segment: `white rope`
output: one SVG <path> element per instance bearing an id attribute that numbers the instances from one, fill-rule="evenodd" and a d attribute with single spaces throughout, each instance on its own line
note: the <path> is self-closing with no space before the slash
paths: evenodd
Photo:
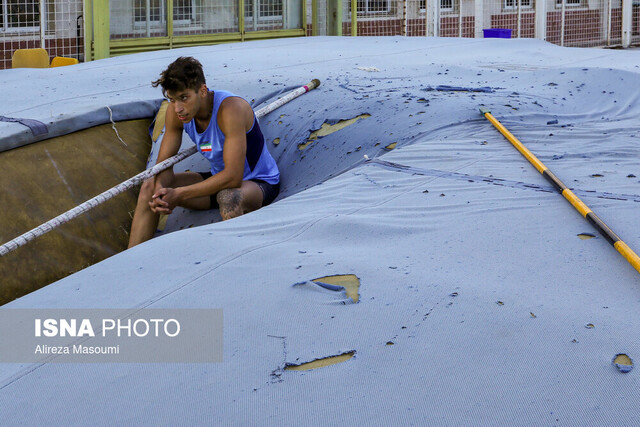
<path id="1" fill-rule="evenodd" d="M 108 106 L 106 106 L 109 112 L 110 122 L 111 120 L 113 130 L 115 131 L 117 137 L 124 145 L 128 147 L 128 146 L 123 140 L 120 136 L 118 131 L 116 127 L 116 124 L 113 119 L 113 116 L 111 108 Z"/>
<path id="2" fill-rule="evenodd" d="M 6 243 L 0 247 L 0 256 L 3 256 L 34 239 L 54 229 L 87 211 L 124 192 L 140 184 L 151 177 L 170 167 L 197 152 L 196 145 L 180 152 L 174 156 L 165 160 L 104 192 L 93 198 Z M 320 85 L 319 80 L 315 79 L 306 85 L 292 91 L 283 97 L 264 107 L 255 113 L 258 118 L 262 117 L 281 106 Z"/>

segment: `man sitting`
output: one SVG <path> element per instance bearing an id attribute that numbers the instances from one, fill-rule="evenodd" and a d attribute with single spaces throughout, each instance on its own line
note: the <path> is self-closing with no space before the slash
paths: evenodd
<path id="1" fill-rule="evenodd" d="M 279 194 L 279 171 L 275 161 L 268 151 L 259 124 L 251 107 L 245 100 L 229 92 L 218 90 L 214 91 L 207 88 L 201 63 L 192 57 L 180 57 L 168 66 L 157 81 L 153 82 L 154 87 L 160 86 L 170 105 L 166 112 L 165 133 L 160 147 L 157 163 L 177 154 L 181 144 L 183 129 L 197 145 L 198 150 L 210 163 L 210 171 L 199 173 L 194 172 L 174 173 L 172 167 L 143 183 L 134 215 L 130 235 L 129 248 L 153 237 L 158 224 L 160 214 L 171 214 L 176 206 L 201 210 L 219 208 L 223 221 L 255 210 L 272 202 Z"/>

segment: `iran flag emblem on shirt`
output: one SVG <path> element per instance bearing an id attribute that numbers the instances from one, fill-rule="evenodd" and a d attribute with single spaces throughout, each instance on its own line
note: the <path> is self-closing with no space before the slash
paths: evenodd
<path id="1" fill-rule="evenodd" d="M 206 142 L 206 143 L 201 144 L 200 148 L 202 152 L 211 152 L 212 150 L 212 145 L 210 142 Z"/>

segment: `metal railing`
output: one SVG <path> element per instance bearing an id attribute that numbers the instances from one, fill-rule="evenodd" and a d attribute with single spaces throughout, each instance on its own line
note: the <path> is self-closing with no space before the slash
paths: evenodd
<path id="1" fill-rule="evenodd" d="M 484 37 L 484 30 L 498 28 L 511 30 L 511 38 L 537 38 L 564 46 L 587 47 L 628 46 L 633 43 L 640 43 L 640 0 L 414 0 L 307 0 L 307 22 L 311 23 L 308 34 L 329 35 L 398 36 Z M 336 15 L 342 18 L 339 24 L 332 23 L 331 18 Z"/>

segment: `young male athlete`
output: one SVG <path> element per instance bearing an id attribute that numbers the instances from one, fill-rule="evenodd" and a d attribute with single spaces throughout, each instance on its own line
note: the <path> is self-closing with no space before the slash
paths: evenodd
<path id="1" fill-rule="evenodd" d="M 229 92 L 207 89 L 202 64 L 192 57 L 180 57 L 168 66 L 157 81 L 153 82 L 154 87 L 161 86 L 163 93 L 170 103 L 166 113 L 165 130 L 157 161 L 160 162 L 176 154 L 180 148 L 183 129 L 195 143 L 199 152 L 210 161 L 210 172 L 198 173 L 194 172 L 176 173 L 170 168 L 143 183 L 134 215 L 130 235 L 129 248 L 152 238 L 158 224 L 159 214 L 170 214 L 176 206 L 202 210 L 219 207 L 223 221 L 255 210 L 272 202 L 279 193 L 279 171 L 275 161 L 268 151 L 256 117 L 250 105 L 243 99 Z"/>

